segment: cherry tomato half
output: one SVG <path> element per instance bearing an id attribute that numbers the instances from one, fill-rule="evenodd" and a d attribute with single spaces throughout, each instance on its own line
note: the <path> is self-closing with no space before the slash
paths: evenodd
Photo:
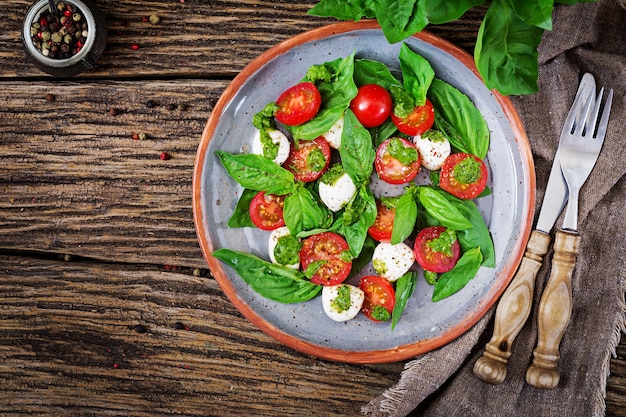
<path id="1" fill-rule="evenodd" d="M 295 85 L 283 92 L 278 98 L 276 102 L 278 108 L 274 115 L 277 120 L 285 125 L 294 126 L 300 125 L 312 119 L 318 112 L 322 102 L 321 95 L 315 84 L 308 82 L 304 82 Z"/>
<path id="2" fill-rule="evenodd" d="M 250 203 L 249 210 L 251 221 L 259 228 L 265 230 L 272 230 L 285 225 L 283 214 L 284 197 L 266 193 L 260 190 L 252 199 Z"/>
<path id="3" fill-rule="evenodd" d="M 331 152 L 330 147 L 323 137 L 319 137 L 311 141 L 300 140 L 297 145 L 292 147 L 291 153 L 283 164 L 284 167 L 293 173 L 296 180 L 307 182 L 311 182 L 320 178 L 327 169 L 329 165 L 331 157 Z"/>
<path id="4" fill-rule="evenodd" d="M 347 242 L 343 237 L 333 232 L 323 232 L 318 234 L 308 237 L 303 240 L 300 252 L 300 257 L 303 270 L 306 270 L 312 263 L 317 269 L 311 279 L 312 283 L 320 285 L 337 285 L 343 282 L 349 275 L 352 265 L 352 261 L 346 259 L 346 253 L 349 249 Z"/>
<path id="5" fill-rule="evenodd" d="M 359 288 L 364 292 L 365 296 L 361 311 L 367 317 L 371 320 L 377 322 L 386 321 L 391 318 L 391 314 L 395 305 L 395 290 L 389 281 L 379 276 L 363 276 L 359 283 Z"/>
<path id="6" fill-rule="evenodd" d="M 416 260 L 421 267 L 425 270 L 438 273 L 442 273 L 447 272 L 454 268 L 460 256 L 460 245 L 456 236 L 453 242 L 439 242 L 435 245 L 435 240 L 439 238 L 447 229 L 441 226 L 428 227 L 419 232 L 416 238 L 414 246 L 414 252 Z M 448 253 L 441 252 L 445 248 Z"/>
<path id="7" fill-rule="evenodd" d="M 350 108 L 363 126 L 367 128 L 371 128 L 379 126 L 389 117 L 393 105 L 391 96 L 385 88 L 377 84 L 367 84 L 358 88 L 357 94 L 350 104 Z"/>
<path id="8" fill-rule="evenodd" d="M 425 104 L 421 106 L 416 106 L 408 116 L 401 118 L 392 113 L 391 116 L 393 122 L 401 133 L 411 136 L 419 135 L 431 128 L 434 122 L 434 108 L 431 102 L 427 98 Z"/>
<path id="9" fill-rule="evenodd" d="M 390 242 L 392 234 L 396 211 L 395 207 L 389 207 L 379 200 L 376 201 L 377 210 L 377 216 L 372 226 L 368 230 L 369 235 L 374 239 L 380 242 Z"/>
<path id="10" fill-rule="evenodd" d="M 488 178 L 488 172 L 485 164 L 481 159 L 474 155 L 465 153 L 457 153 L 449 156 L 441 167 L 439 184 L 442 188 L 458 198 L 465 199 L 471 199 L 476 197 L 482 193 L 486 186 Z"/>
<path id="11" fill-rule="evenodd" d="M 419 171 L 421 162 L 419 153 L 414 145 L 409 141 L 403 138 L 389 138 L 382 143 L 378 147 L 374 164 L 376 171 L 381 179 L 386 182 L 392 184 L 402 184 L 413 180 Z"/>

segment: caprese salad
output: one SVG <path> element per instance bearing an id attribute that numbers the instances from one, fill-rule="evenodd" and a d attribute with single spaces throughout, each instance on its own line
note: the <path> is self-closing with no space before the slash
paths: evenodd
<path id="1" fill-rule="evenodd" d="M 224 248 L 216 249 L 212 255 L 230 266 L 260 295 L 282 303 L 304 302 L 321 295 L 322 308 L 333 321 L 347 321 L 361 313 L 375 322 L 390 321 L 395 326 L 415 288 L 419 267 L 433 288 L 432 300 L 436 302 L 461 290 L 475 275 L 480 267 L 495 267 L 494 243 L 481 215 L 472 199 L 488 194 L 488 172 L 484 162 L 489 146 L 489 129 L 481 114 L 468 97 L 451 85 L 435 77 L 435 72 L 427 60 L 403 44 L 399 56 L 402 79 L 397 79 L 383 62 L 358 58 L 355 54 L 311 67 L 300 82 L 286 90 L 253 117 L 256 134 L 251 139 L 251 153 L 233 154 L 221 150 L 216 153 L 227 172 L 243 188 L 228 227 L 255 227 L 267 231 L 269 252 L 265 258 Z M 415 179 L 421 170 L 428 170 L 430 183 L 421 184 Z M 397 191 L 393 196 L 380 191 L 381 182 Z"/>

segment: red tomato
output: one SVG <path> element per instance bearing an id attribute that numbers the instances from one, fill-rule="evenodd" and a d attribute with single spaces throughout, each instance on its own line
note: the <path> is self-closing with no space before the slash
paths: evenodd
<path id="1" fill-rule="evenodd" d="M 374 239 L 380 242 L 390 242 L 391 239 L 396 210 L 395 207 L 390 208 L 380 201 L 376 201 L 377 211 L 377 216 L 372 226 L 368 230 L 369 235 Z"/>
<path id="2" fill-rule="evenodd" d="M 486 186 L 488 178 L 488 172 L 485 164 L 481 159 L 474 155 L 465 153 L 457 153 L 449 156 L 444 162 L 441 169 L 439 183 L 440 187 L 457 197 L 463 199 L 471 199 L 476 197 L 482 193 Z"/>
<path id="3" fill-rule="evenodd" d="M 367 84 L 359 87 L 357 94 L 350 104 L 350 108 L 363 126 L 367 128 L 372 128 L 380 125 L 389 117 L 393 105 L 391 96 L 387 90 L 381 86 L 376 84 Z"/>
<path id="4" fill-rule="evenodd" d="M 331 155 L 331 151 L 329 145 L 323 137 L 319 137 L 312 141 L 300 140 L 297 146 L 293 146 L 289 156 L 283 164 L 283 166 L 294 174 L 296 180 L 307 182 L 311 182 L 319 179 L 329 166 Z"/>
<path id="5" fill-rule="evenodd" d="M 304 239 L 302 245 L 300 252 L 300 257 L 303 270 L 306 270 L 310 265 L 319 261 L 319 265 L 313 265 L 313 267 L 319 267 L 311 279 L 312 283 L 320 285 L 337 285 L 343 282 L 349 275 L 352 265 L 352 261 L 347 258 L 345 252 L 349 250 L 349 246 L 343 237 L 333 232 L 323 232 Z"/>
<path id="6" fill-rule="evenodd" d="M 402 184 L 413 180 L 419 171 L 420 167 L 420 157 L 416 147 L 410 142 L 403 138 L 388 138 L 378 147 L 374 164 L 376 170 L 380 178 L 384 181 L 393 184 Z M 412 159 L 416 155 L 418 156 Z"/>
<path id="7" fill-rule="evenodd" d="M 282 93 L 278 98 L 276 102 L 278 109 L 275 113 L 275 118 L 280 122 L 286 125 L 295 126 L 302 124 L 312 119 L 318 112 L 322 102 L 321 95 L 315 84 L 308 82 L 303 82 L 291 87 Z"/>
<path id="8" fill-rule="evenodd" d="M 411 136 L 419 135 L 431 128 L 434 122 L 434 108 L 431 102 L 427 99 L 423 106 L 416 106 L 408 116 L 401 118 L 392 113 L 391 116 L 393 122 L 401 133 Z"/>
<path id="9" fill-rule="evenodd" d="M 253 223 L 259 228 L 265 230 L 272 230 L 285 225 L 283 214 L 284 198 L 285 197 L 272 194 L 266 194 L 262 191 L 256 194 L 252 199 L 249 208 L 250 217 Z"/>
<path id="10" fill-rule="evenodd" d="M 439 273 L 447 272 L 454 268 L 460 256 L 460 245 L 457 238 L 450 244 L 448 254 L 441 252 L 434 248 L 432 242 L 439 237 L 447 228 L 440 226 L 428 227 L 419 232 L 416 238 L 414 246 L 414 252 L 416 260 L 421 267 L 428 271 Z"/>
<path id="11" fill-rule="evenodd" d="M 379 276 L 365 276 L 360 279 L 359 287 L 365 294 L 364 301 L 361 310 L 366 317 L 373 321 L 379 322 L 389 320 L 395 304 L 395 290 L 389 281 Z"/>

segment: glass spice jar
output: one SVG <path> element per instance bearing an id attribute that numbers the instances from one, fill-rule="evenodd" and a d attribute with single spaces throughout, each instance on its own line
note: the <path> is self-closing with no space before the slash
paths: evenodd
<path id="1" fill-rule="evenodd" d="M 28 58 L 41 70 L 56 77 L 68 77 L 93 68 L 105 49 L 107 32 L 102 14 L 92 0 L 53 0 L 55 10 L 51 10 L 50 0 L 38 0 L 29 9 L 24 20 L 22 38 L 23 44 Z"/>

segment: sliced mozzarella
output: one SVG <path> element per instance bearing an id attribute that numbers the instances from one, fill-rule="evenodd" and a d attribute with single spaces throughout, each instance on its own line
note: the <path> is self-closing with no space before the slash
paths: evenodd
<path id="1" fill-rule="evenodd" d="M 335 149 L 339 149 L 341 142 L 341 138 L 343 130 L 344 121 L 344 117 L 342 115 L 331 127 L 327 132 L 322 135 L 331 147 Z"/>
<path id="2" fill-rule="evenodd" d="M 333 286 L 324 286 L 322 290 L 322 302 L 324 311 L 332 320 L 340 322 L 349 320 L 355 317 L 359 312 L 362 306 L 364 299 L 364 292 L 357 287 L 347 284 L 340 284 Z M 342 291 L 349 291 L 349 307 L 344 310 L 341 306 L 342 303 L 337 302 L 342 287 L 345 289 Z"/>
<path id="3" fill-rule="evenodd" d="M 268 133 L 273 142 L 279 146 L 277 156 L 273 160 L 276 164 L 282 165 L 290 154 L 291 145 L 289 139 L 281 131 L 277 130 L 267 130 Z M 252 141 L 251 152 L 255 154 L 263 155 L 263 147 L 260 135 L 260 131 L 257 129 L 254 136 Z"/>
<path id="4" fill-rule="evenodd" d="M 285 226 L 273 230 L 270 234 L 268 245 L 269 259 L 270 257 L 271 262 L 277 264 L 281 264 L 276 260 L 274 252 L 280 238 L 286 236 L 290 235 L 289 229 Z M 287 265 L 283 265 L 289 268 L 295 269 L 299 269 L 299 262 L 293 264 Z"/>
<path id="5" fill-rule="evenodd" d="M 440 169 L 446 159 L 451 154 L 451 149 L 449 141 L 441 135 L 435 140 L 419 135 L 418 135 L 413 138 L 413 143 L 417 148 L 422 159 L 422 166 L 430 171 L 434 171 Z"/>
<path id="6" fill-rule="evenodd" d="M 348 203 L 356 192 L 356 187 L 348 174 L 344 173 L 332 184 L 327 184 L 323 182 L 319 182 L 319 196 L 323 203 L 332 211 L 337 212 Z"/>
<path id="7" fill-rule="evenodd" d="M 378 244 L 373 253 L 372 260 L 372 265 L 377 274 L 392 282 L 396 281 L 409 271 L 415 260 L 413 249 L 404 243 L 394 244 L 383 242 Z"/>

